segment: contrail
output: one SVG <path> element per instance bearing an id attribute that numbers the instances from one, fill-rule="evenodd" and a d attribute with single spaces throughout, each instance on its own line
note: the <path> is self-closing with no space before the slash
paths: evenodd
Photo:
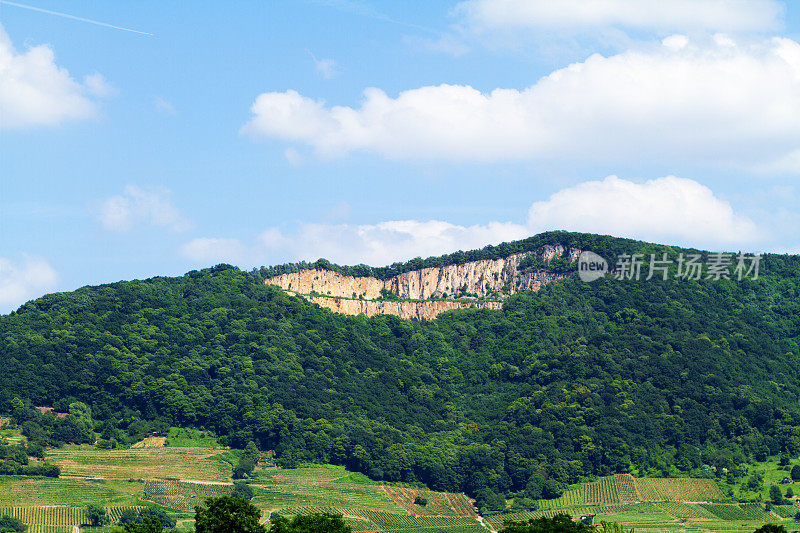
<path id="1" fill-rule="evenodd" d="M 5 0 L 0 0 L 0 4 L 4 4 L 12 6 L 35 11 L 58 16 L 84 22 L 115 29 L 151 36 L 154 34 L 127 28 L 121 27 L 98 21 L 54 11 L 44 9 L 32 6 L 17 3 Z"/>

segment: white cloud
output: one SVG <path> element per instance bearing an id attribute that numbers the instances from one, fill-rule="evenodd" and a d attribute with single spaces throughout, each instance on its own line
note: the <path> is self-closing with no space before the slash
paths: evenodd
<path id="1" fill-rule="evenodd" d="M 292 91 L 259 94 L 252 107 L 253 117 L 241 130 L 246 134 L 310 145 L 321 156 L 339 156 L 354 151 L 373 152 L 388 158 L 474 160 L 483 161 L 560 158 L 598 160 L 627 163 L 641 157 L 699 161 L 722 165 L 758 166 L 784 157 L 800 144 L 800 43 L 780 37 L 753 44 L 738 44 L 719 39 L 701 47 L 675 36 L 663 43 L 606 57 L 597 54 L 548 75 L 524 90 L 497 89 L 485 94 L 469 86 L 443 85 L 407 90 L 392 98 L 378 88 L 365 89 L 361 107 L 330 106 Z"/>
<path id="2" fill-rule="evenodd" d="M 47 261 L 41 258 L 24 255 L 18 260 L 0 257 L 0 312 L 5 312 L 15 309 L 23 303 L 54 289 L 58 278 L 57 273 Z"/>
<path id="3" fill-rule="evenodd" d="M 48 45 L 41 45 L 30 48 L 25 53 L 18 53 L 0 24 L 0 129 L 11 129 L 55 125 L 65 120 L 87 118 L 97 115 L 96 103 L 90 99 L 87 95 L 99 96 L 110 93 L 113 89 L 100 74 L 93 74 L 85 77 L 85 84 L 80 84 L 72 78 L 67 70 L 56 65 L 53 51 Z"/>
<path id="4" fill-rule="evenodd" d="M 498 30 L 564 30 L 582 32 L 594 29 L 617 28 L 660 32 L 686 31 L 758 32 L 780 28 L 784 5 L 774 0 L 557 0 L 469 0 L 456 5 L 455 12 L 463 16 L 468 26 L 478 32 Z"/>
<path id="5" fill-rule="evenodd" d="M 88 92 L 96 96 L 103 97 L 111 96 L 117 92 L 117 89 L 106 80 L 104 76 L 98 73 L 94 73 L 84 77 L 84 84 Z"/>
<path id="6" fill-rule="evenodd" d="M 338 72 L 338 66 L 336 62 L 332 59 L 328 59 L 324 58 L 318 60 L 312 56 L 315 64 L 316 71 L 325 79 L 330 79 L 334 77 Z"/>
<path id="7" fill-rule="evenodd" d="M 105 200 L 95 209 L 97 218 L 106 229 L 118 231 L 127 231 L 138 225 L 147 225 L 159 227 L 166 227 L 174 231 L 185 231 L 191 227 L 191 223 L 182 217 L 176 207 L 171 203 L 169 190 L 163 189 L 143 189 L 134 185 L 129 185 L 124 188 L 123 194 L 110 197 Z"/>
<path id="8" fill-rule="evenodd" d="M 208 265 L 223 262 L 238 264 L 246 267 L 300 260 L 312 261 L 322 257 L 341 264 L 364 263 L 379 266 L 416 257 L 436 255 L 519 239 L 547 230 L 558 229 L 603 233 L 671 244 L 681 244 L 712 249 L 744 249 L 765 234 L 754 222 L 735 212 L 729 204 L 715 196 L 711 190 L 692 180 L 669 176 L 639 184 L 611 176 L 601 181 L 590 181 L 560 191 L 544 201 L 534 203 L 529 211 L 527 224 L 492 222 L 483 225 L 463 226 L 435 220 L 428 221 L 402 220 L 359 225 L 343 223 L 303 223 L 287 231 L 274 227 L 268 229 L 247 245 L 236 239 L 198 238 L 187 243 L 180 249 L 183 255 L 196 263 Z"/>
<path id="9" fill-rule="evenodd" d="M 248 246 L 235 239 L 198 238 L 186 243 L 181 249 L 182 255 L 197 263 L 206 264 L 229 262 L 246 266 L 253 266 L 300 259 L 313 260 L 323 257 L 335 262 L 346 264 L 366 263 L 376 265 L 382 265 L 419 256 L 437 255 L 462 249 L 466 250 L 483 246 L 487 244 L 522 238 L 527 235 L 527 229 L 521 225 L 493 222 L 486 225 L 461 226 L 441 221 L 401 220 L 362 225 L 325 223 L 321 224 L 303 223 L 287 234 L 277 228 L 268 228 Z"/>
<path id="10" fill-rule="evenodd" d="M 736 214 L 730 204 L 716 197 L 710 189 L 692 180 L 670 176 L 655 179 L 639 184 L 612 176 L 600 181 L 590 181 L 559 191 L 547 200 L 534 203 L 529 210 L 529 227 L 533 233 L 554 229 L 588 232 L 635 238 L 670 244 L 682 244 L 711 249 L 727 246 L 745 246 L 764 236 L 752 219 Z"/>

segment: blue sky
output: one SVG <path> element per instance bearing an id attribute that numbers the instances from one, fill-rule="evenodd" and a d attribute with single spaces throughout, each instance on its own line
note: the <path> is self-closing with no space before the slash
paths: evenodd
<path id="1" fill-rule="evenodd" d="M 323 257 L 339 262 L 377 264 L 483 246 L 552 229 L 590 231 L 714 249 L 800 253 L 800 5 L 772 0 L 687 0 L 590 3 L 585 0 L 492 0 L 404 2 L 341 0 L 206 2 L 96 2 L 31 0 L 24 5 L 150 33 L 146 35 L 0 3 L 0 313 L 47 292 L 124 279 L 176 274 L 225 261 L 244 267 Z"/>

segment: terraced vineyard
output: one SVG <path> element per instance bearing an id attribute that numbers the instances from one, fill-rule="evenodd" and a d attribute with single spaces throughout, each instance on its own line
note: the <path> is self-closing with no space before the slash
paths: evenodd
<path id="1" fill-rule="evenodd" d="M 233 484 L 211 483 L 199 483 L 174 480 L 153 480 L 145 483 L 143 495 L 144 499 L 172 509 L 191 511 L 197 505 L 201 505 L 207 498 L 220 496 L 231 493 L 233 489 Z"/>
<path id="2" fill-rule="evenodd" d="M 597 481 L 585 484 L 585 502 L 587 505 L 600 504 L 611 504 L 620 503 L 620 499 L 614 475 L 601 478 Z"/>
<path id="3" fill-rule="evenodd" d="M 644 501 L 667 501 L 690 502 L 706 502 L 723 500 L 724 496 L 715 481 L 711 479 L 681 478 L 638 478 L 634 480 L 640 498 Z"/>
<path id="4" fill-rule="evenodd" d="M 404 509 L 414 515 L 443 516 L 457 516 L 476 517 L 473 503 L 465 494 L 436 492 L 395 486 L 384 486 L 384 490 L 391 499 Z M 427 499 L 427 504 L 423 506 L 413 503 L 417 497 Z"/>

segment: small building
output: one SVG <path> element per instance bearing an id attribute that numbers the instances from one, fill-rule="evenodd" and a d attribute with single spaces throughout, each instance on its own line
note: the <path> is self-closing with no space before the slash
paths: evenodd
<path id="1" fill-rule="evenodd" d="M 790 484 L 794 482 L 788 477 L 784 477 L 781 481 L 780 483 L 783 484 Z"/>

